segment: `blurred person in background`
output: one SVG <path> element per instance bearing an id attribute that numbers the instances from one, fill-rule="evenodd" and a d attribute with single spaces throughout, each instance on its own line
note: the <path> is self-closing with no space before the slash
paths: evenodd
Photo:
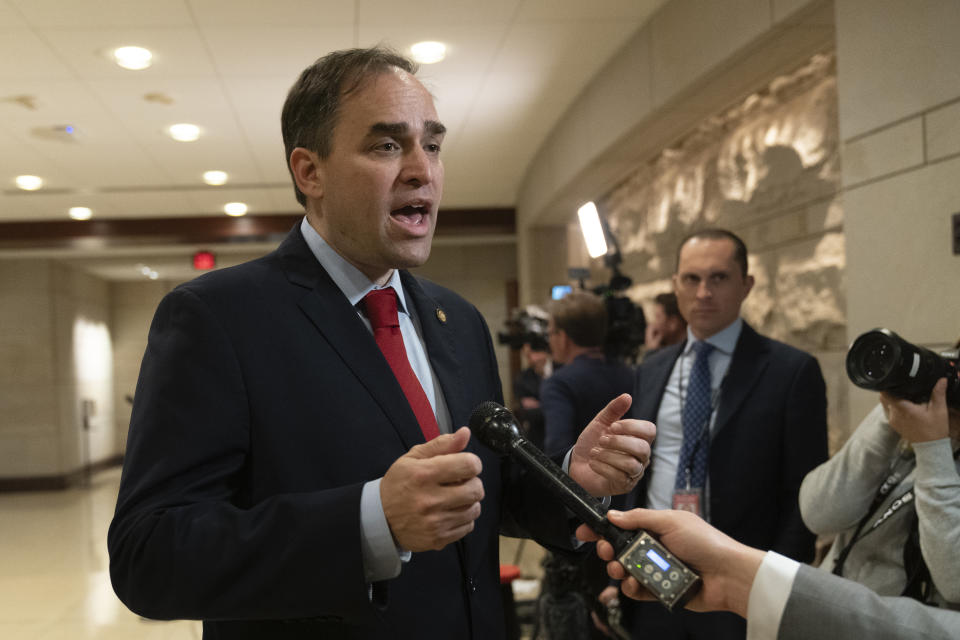
<path id="1" fill-rule="evenodd" d="M 568 449 L 579 437 L 584 417 L 594 415 L 614 398 L 633 390 L 633 368 L 606 356 L 604 350 L 608 335 L 608 311 L 603 297 L 587 291 L 577 290 L 550 304 L 547 330 L 552 359 L 557 366 L 554 373 L 541 384 L 541 405 L 545 421 L 546 451 L 548 455 Z M 540 600 L 545 615 L 559 621 L 552 630 L 549 619 L 544 621 L 550 638 L 578 638 L 603 637 L 590 618 L 605 619 L 606 609 L 598 600 L 599 595 L 609 583 L 604 567 L 592 553 L 576 557 L 556 550 L 545 564 L 546 596 Z M 621 509 L 625 503 L 623 495 L 613 498 L 613 505 Z"/>
<path id="2" fill-rule="evenodd" d="M 665 347 L 682 342 L 686 337 L 686 330 L 687 324 L 680 312 L 676 295 L 671 292 L 658 294 L 654 299 L 652 319 L 646 327 L 644 360 L 648 357 Z"/>

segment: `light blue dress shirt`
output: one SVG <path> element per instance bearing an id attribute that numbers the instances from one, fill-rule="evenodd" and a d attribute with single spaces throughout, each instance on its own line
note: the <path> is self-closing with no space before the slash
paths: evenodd
<path id="1" fill-rule="evenodd" d="M 693 348 L 697 340 L 688 326 L 685 348 L 675 363 L 665 388 L 656 419 L 657 435 L 653 448 L 647 501 L 650 509 L 671 509 L 672 505 L 676 475 L 683 435 L 681 412 L 684 396 L 689 387 L 689 378 L 696 355 Z M 704 340 L 716 348 L 709 354 L 709 364 L 711 373 L 712 409 L 710 420 L 711 434 L 715 426 L 721 384 L 729 368 L 735 346 L 742 330 L 743 321 L 738 317 L 732 324 Z M 708 520 L 709 475 L 703 501 L 704 517 Z"/>
<path id="2" fill-rule="evenodd" d="M 409 560 L 410 552 L 398 548 L 394 541 L 384 514 L 380 497 L 380 478 L 366 483 L 363 488 L 361 500 L 361 543 L 366 581 L 370 583 L 396 577 L 401 572 L 401 561 Z M 398 318 L 408 359 L 433 409 L 441 433 L 451 433 L 452 422 L 442 391 L 430 366 L 418 319 L 412 306 L 407 305 L 398 270 L 394 270 L 389 281 L 383 288 L 394 287 L 398 297 Z M 312 252 L 336 285 L 356 309 L 359 317 L 372 333 L 370 322 L 361 312 L 358 306 L 366 294 L 377 287 L 361 272 L 336 252 L 304 218 L 301 223 L 302 234 Z"/>

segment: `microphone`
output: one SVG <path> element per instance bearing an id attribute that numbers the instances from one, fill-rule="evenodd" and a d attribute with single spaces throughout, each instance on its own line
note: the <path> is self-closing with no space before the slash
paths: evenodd
<path id="1" fill-rule="evenodd" d="M 524 466 L 577 516 L 594 531 L 612 544 L 617 559 L 629 573 L 660 600 L 669 610 L 688 601 L 700 588 L 700 578 L 646 531 L 627 531 L 616 526 L 606 518 L 606 511 L 599 500 L 593 497 L 532 443 L 521 434 L 511 411 L 493 401 L 479 404 L 471 415 L 469 426 L 480 441 L 498 453 L 511 457 Z"/>

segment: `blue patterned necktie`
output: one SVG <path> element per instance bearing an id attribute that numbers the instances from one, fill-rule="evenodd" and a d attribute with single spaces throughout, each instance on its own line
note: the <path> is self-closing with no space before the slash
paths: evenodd
<path id="1" fill-rule="evenodd" d="M 709 356 L 714 348 L 711 344 L 704 342 L 696 342 L 693 346 L 696 356 L 689 378 L 689 387 L 684 400 L 682 419 L 683 437 L 675 484 L 675 488 L 679 490 L 704 488 L 707 474 L 709 447 L 709 422 L 712 410 L 711 395 L 711 377 L 709 365 Z"/>

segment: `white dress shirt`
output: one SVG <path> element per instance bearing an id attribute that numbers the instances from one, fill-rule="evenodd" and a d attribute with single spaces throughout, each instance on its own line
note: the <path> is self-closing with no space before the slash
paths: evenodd
<path id="1" fill-rule="evenodd" d="M 773 640 L 777 638 L 783 614 L 800 564 L 791 559 L 771 551 L 767 552 L 755 577 L 749 595 L 747 615 L 747 633 L 746 640 Z"/>

